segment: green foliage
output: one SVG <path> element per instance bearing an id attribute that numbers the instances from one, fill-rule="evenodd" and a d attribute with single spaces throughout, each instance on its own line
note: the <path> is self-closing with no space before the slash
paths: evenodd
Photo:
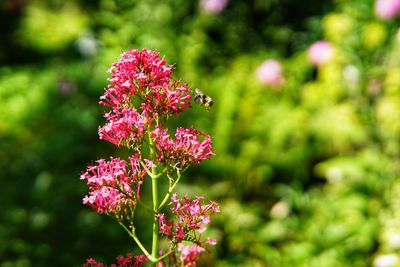
<path id="1" fill-rule="evenodd" d="M 400 216 L 400 74 L 400 50 L 396 21 L 382 21 L 374 17 L 373 0 L 339 1 L 230 1 L 226 9 L 216 15 L 201 10 L 197 1 L 121 1 L 49 1 L 25 1 L 23 5 L 0 4 L 0 11 L 10 27 L 0 31 L 5 41 L 0 44 L 0 204 L 0 266 L 79 266 L 88 256 L 111 262 L 120 253 L 136 250 L 122 230 L 105 217 L 98 216 L 80 203 L 85 189 L 78 175 L 94 157 L 117 156 L 112 146 L 99 140 L 96 133 L 103 109 L 97 103 L 108 78 L 106 71 L 119 54 L 129 48 L 155 48 L 176 64 L 178 76 L 214 98 L 214 105 L 208 113 L 198 106 L 178 117 L 180 124 L 197 126 L 201 130 L 212 134 L 217 155 L 209 162 L 189 170 L 179 190 L 188 194 L 204 194 L 219 199 L 222 211 L 212 229 L 220 239 L 215 252 L 204 258 L 205 266 L 370 266 L 379 255 L 392 254 L 399 256 Z M 259 65 L 267 58 L 279 59 L 286 79 L 281 87 L 275 88 L 260 84 L 255 73 Z M 332 60 L 316 68 L 308 60 L 306 50 L 315 40 L 328 40 L 335 47 Z M 192 180 L 203 186 L 192 187 Z"/>

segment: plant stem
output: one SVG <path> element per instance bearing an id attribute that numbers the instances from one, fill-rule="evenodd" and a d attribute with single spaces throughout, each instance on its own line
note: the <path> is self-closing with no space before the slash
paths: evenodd
<path id="1" fill-rule="evenodd" d="M 151 168 L 152 192 L 153 206 L 153 225 L 152 240 L 152 244 L 151 261 L 153 262 L 153 266 L 156 266 L 158 255 L 159 246 L 158 242 L 159 236 L 159 228 L 158 217 L 157 219 L 156 215 L 158 212 L 158 178 L 157 171 L 156 167 L 152 167 L 154 168 Z M 150 133 L 149 135 L 150 156 L 152 160 L 155 160 L 155 156 L 153 140 L 151 138 Z"/>
<path id="2" fill-rule="evenodd" d="M 139 239 L 136 235 L 135 230 L 135 228 L 131 229 L 133 230 L 131 231 L 120 221 L 118 221 L 121 226 L 125 229 L 127 233 L 131 236 L 142 251 L 148 258 L 151 258 L 151 256 L 149 252 L 147 250 L 143 245 Z"/>
<path id="3" fill-rule="evenodd" d="M 168 191 L 161 203 L 159 207 L 158 206 L 159 211 L 166 203 L 169 199 L 173 190 L 178 183 L 181 177 L 181 175 L 179 171 L 177 173 L 177 177 L 174 183 L 170 186 Z"/>
<path id="4" fill-rule="evenodd" d="M 158 191 L 157 178 L 152 178 L 152 185 L 153 205 L 153 230 L 152 249 L 152 258 L 155 259 L 158 257 L 158 238 L 159 226 L 158 219 L 156 215 L 158 212 Z"/>

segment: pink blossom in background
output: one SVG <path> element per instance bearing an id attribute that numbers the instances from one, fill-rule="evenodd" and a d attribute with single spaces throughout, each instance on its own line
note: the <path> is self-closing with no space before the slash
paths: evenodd
<path id="1" fill-rule="evenodd" d="M 319 66 L 325 63 L 330 60 L 333 56 L 333 47 L 329 42 L 325 41 L 317 41 L 309 47 L 308 52 L 308 56 L 310 61 L 315 65 Z"/>
<path id="2" fill-rule="evenodd" d="M 219 13 L 225 9 L 228 3 L 228 0 L 200 0 L 200 7 L 201 9 L 210 13 Z"/>
<path id="3" fill-rule="evenodd" d="M 271 59 L 267 59 L 269 60 L 264 61 L 257 70 L 256 73 L 258 80 L 263 84 L 270 86 L 279 86 L 283 84 L 284 78 L 282 73 L 282 69 L 281 65 L 278 61 Z"/>
<path id="4" fill-rule="evenodd" d="M 376 0 L 375 5 L 375 12 L 376 16 L 382 19 L 387 20 L 388 20 L 397 16 L 400 10 L 400 0 Z"/>

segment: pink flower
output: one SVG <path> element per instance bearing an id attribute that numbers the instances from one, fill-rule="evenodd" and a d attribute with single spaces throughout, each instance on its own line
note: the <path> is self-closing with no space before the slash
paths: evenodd
<path id="1" fill-rule="evenodd" d="M 157 214 L 159 221 L 159 229 L 160 233 L 168 237 L 172 241 L 178 243 L 184 240 L 190 241 L 200 245 L 206 244 L 215 245 L 216 241 L 213 239 L 207 239 L 207 241 L 201 241 L 201 235 L 206 230 L 206 226 L 210 223 L 211 216 L 220 211 L 217 202 L 211 202 L 208 204 L 204 204 L 204 198 L 198 196 L 194 199 L 192 201 L 188 198 L 186 196 L 179 200 L 175 192 L 171 197 L 171 201 L 169 205 L 172 213 L 176 216 L 176 221 L 167 221 L 165 214 L 161 213 Z"/>
<path id="2" fill-rule="evenodd" d="M 181 244 L 178 245 L 178 250 L 180 253 L 180 259 L 182 263 L 183 266 L 190 266 L 195 267 L 200 259 L 200 254 L 206 250 L 202 247 L 196 245 L 192 245 L 188 246 Z"/>
<path id="3" fill-rule="evenodd" d="M 134 146 L 136 144 L 140 144 L 141 138 L 145 135 L 146 118 L 137 112 L 137 110 L 133 108 L 112 108 L 114 109 L 103 116 L 109 121 L 103 126 L 98 129 L 100 139 L 106 140 L 118 146 L 123 145 L 130 147 Z"/>
<path id="4" fill-rule="evenodd" d="M 165 116 L 174 115 L 190 107 L 190 101 L 191 99 L 190 90 L 187 85 L 180 81 L 173 80 L 171 76 L 173 68 L 173 65 L 168 65 L 166 61 L 156 52 L 146 49 L 141 50 L 131 49 L 121 55 L 121 59 L 114 63 L 109 71 L 112 77 L 108 79 L 110 83 L 104 93 L 100 98 L 100 103 L 113 108 L 117 107 L 119 108 L 124 107 L 133 108 L 133 99 L 135 98 L 141 102 L 140 107 L 152 120 L 154 116 L 165 115 Z"/>
<path id="5" fill-rule="evenodd" d="M 279 86 L 283 84 L 284 79 L 282 73 L 282 69 L 281 65 L 278 61 L 270 59 L 269 60 L 265 60 L 259 67 L 256 72 L 257 77 L 259 81 L 263 84 L 270 86 Z"/>
<path id="6" fill-rule="evenodd" d="M 163 114 L 167 116 L 171 115 L 175 115 L 191 107 L 190 100 L 193 98 L 190 94 L 191 91 L 187 85 L 180 81 L 171 81 L 170 83 L 166 83 L 158 87 L 154 87 L 152 91 L 146 97 L 140 108 L 145 111 L 149 114 L 154 114 L 158 115 Z"/>
<path id="7" fill-rule="evenodd" d="M 140 255 L 136 256 L 132 255 L 134 254 L 128 253 L 126 257 L 120 256 L 117 257 L 117 264 L 113 264 L 109 266 L 112 267 L 139 267 L 143 265 L 143 263 L 149 261 L 149 259 L 144 255 Z M 92 258 L 90 258 L 86 260 L 86 262 L 81 266 L 84 267 L 106 267 L 108 266 L 104 264 L 96 261 Z"/>
<path id="8" fill-rule="evenodd" d="M 81 180 L 87 180 L 87 184 L 89 185 L 89 194 L 83 198 L 83 203 L 93 208 L 99 213 L 103 213 L 110 214 L 117 213 L 124 209 L 128 211 L 134 209 L 134 201 L 140 198 L 140 188 L 144 176 L 147 172 L 140 168 L 139 158 L 139 154 L 130 157 L 130 170 L 128 170 L 126 161 L 116 158 L 111 158 L 110 162 L 102 159 L 97 161 L 97 165 L 89 166 L 86 172 L 81 175 Z M 146 161 L 148 165 L 153 164 L 151 161 Z"/>
<path id="9" fill-rule="evenodd" d="M 123 204 L 128 204 L 129 200 L 124 194 L 120 193 L 117 189 L 110 187 L 102 186 L 104 187 L 94 188 L 90 191 L 88 195 L 83 198 L 83 204 L 87 205 L 93 208 L 99 213 L 113 213 L 117 212 L 121 210 Z"/>
<path id="10" fill-rule="evenodd" d="M 84 264 L 83 263 L 82 267 L 106 267 L 105 265 L 99 262 L 98 262 L 92 258 L 88 258 Z"/>
<path id="11" fill-rule="evenodd" d="M 375 5 L 375 13 L 377 17 L 382 18 L 380 19 L 388 20 L 395 17 L 399 13 L 400 9 L 400 0 L 376 0 Z"/>
<path id="12" fill-rule="evenodd" d="M 211 13 L 219 13 L 224 10 L 228 3 L 228 0 L 201 0 L 200 3 L 200 8 L 205 11 Z"/>
<path id="13" fill-rule="evenodd" d="M 199 164 L 202 160 L 207 160 L 214 155 L 210 136 L 202 134 L 202 133 L 192 128 L 185 129 L 183 128 L 178 128 L 175 135 L 175 141 L 170 137 L 167 130 L 162 130 L 159 125 L 152 133 L 152 137 L 155 141 L 157 151 L 157 156 L 159 161 L 168 165 L 184 169 L 192 164 Z M 201 142 L 198 137 L 203 137 Z"/>
<path id="14" fill-rule="evenodd" d="M 329 42 L 325 41 L 318 41 L 309 47 L 308 51 L 308 55 L 309 59 L 313 64 L 318 66 L 322 65 L 328 61 L 333 57 L 333 48 L 331 44 Z"/>

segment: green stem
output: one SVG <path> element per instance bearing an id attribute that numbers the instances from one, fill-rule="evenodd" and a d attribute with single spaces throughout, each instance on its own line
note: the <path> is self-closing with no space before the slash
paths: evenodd
<path id="1" fill-rule="evenodd" d="M 151 259 L 153 263 L 153 266 L 156 266 L 158 256 L 159 244 L 158 245 L 159 239 L 159 226 L 158 217 L 157 219 L 156 215 L 158 212 L 158 177 L 156 167 L 152 167 L 151 170 L 152 189 L 153 207 L 153 223 L 152 242 L 152 246 Z M 150 156 L 153 161 L 155 158 L 154 145 L 152 140 L 150 134 L 149 135 Z"/>
<path id="2" fill-rule="evenodd" d="M 181 177 L 181 175 L 179 171 L 177 171 L 177 177 L 175 181 L 172 186 L 170 186 L 168 191 L 161 203 L 159 207 L 158 208 L 159 210 L 166 204 L 170 197 L 172 193 L 172 192 L 178 183 Z"/>
<path id="3" fill-rule="evenodd" d="M 172 250 L 167 253 L 156 259 L 156 262 L 158 262 L 170 255 L 173 251 Z"/>
<path id="4" fill-rule="evenodd" d="M 135 228 L 133 227 L 131 232 L 122 222 L 119 221 L 119 223 L 127 232 L 134 240 L 139 247 L 146 256 L 147 257 L 150 259 L 151 259 L 151 255 L 150 254 L 147 250 L 143 245 L 139 239 L 136 235 L 135 232 Z"/>

